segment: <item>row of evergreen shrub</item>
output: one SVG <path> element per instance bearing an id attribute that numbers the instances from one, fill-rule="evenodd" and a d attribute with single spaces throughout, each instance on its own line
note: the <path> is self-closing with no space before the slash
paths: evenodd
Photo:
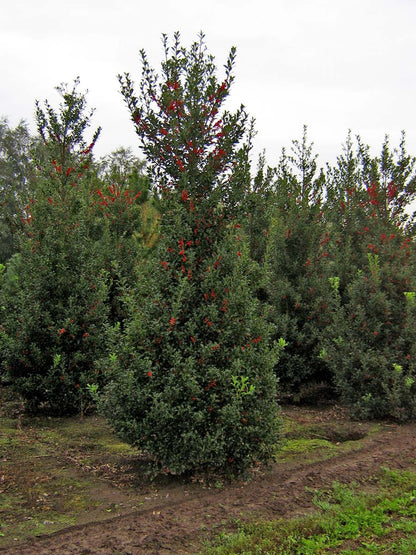
<path id="1" fill-rule="evenodd" d="M 78 413 L 96 402 L 121 437 L 149 454 L 155 467 L 179 474 L 206 468 L 238 473 L 259 461 L 270 461 L 279 439 L 278 395 L 299 399 L 311 388 L 322 385 L 361 418 L 415 418 L 415 276 L 414 219 L 407 214 L 415 196 L 414 159 L 406 154 L 404 136 L 399 151 L 392 151 L 386 138 L 380 157 L 373 158 L 359 137 L 355 146 L 350 136 L 335 166 L 319 171 L 305 127 L 302 140 L 293 142 L 290 155 L 284 149 L 277 168 L 267 167 L 263 155 L 253 177 L 250 158 L 253 129 L 243 106 L 231 113 L 223 108 L 232 84 L 235 49 L 231 49 L 222 80 L 218 80 L 213 58 L 207 53 L 203 35 L 189 49 L 182 46 L 177 33 L 171 46 L 164 36 L 165 59 L 158 77 L 142 51 L 142 78 L 138 89 L 128 74 L 119 77 L 123 95 L 146 160 L 147 175 L 132 167 L 122 178 L 118 172 L 102 175 L 91 154 L 100 130 L 88 142 L 84 139 L 93 112 L 87 112 L 85 95 L 61 85 L 62 103 L 58 109 L 37 103 L 36 117 L 43 144 L 42 159 L 37 162 L 33 188 L 11 223 L 18 250 L 2 270 L 0 296 L 0 332 L 2 375 L 26 400 L 28 409 L 61 415 Z"/>

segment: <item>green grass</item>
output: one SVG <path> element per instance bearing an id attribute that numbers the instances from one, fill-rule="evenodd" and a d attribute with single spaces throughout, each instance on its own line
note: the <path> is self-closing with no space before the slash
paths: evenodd
<path id="1" fill-rule="evenodd" d="M 203 551 L 203 555 L 284 555 L 294 554 L 303 555 L 339 553 L 347 555 L 375 553 L 409 555 L 416 553 L 416 473 L 392 471 L 384 469 L 364 488 L 355 484 L 345 485 L 335 482 L 329 491 L 316 491 L 314 497 L 315 511 L 312 515 L 292 520 L 265 521 L 241 525 L 239 531 L 234 534 L 220 536 L 214 544 Z"/>

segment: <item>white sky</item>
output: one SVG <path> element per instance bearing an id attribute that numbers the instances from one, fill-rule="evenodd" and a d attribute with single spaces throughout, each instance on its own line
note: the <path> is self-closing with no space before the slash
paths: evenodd
<path id="1" fill-rule="evenodd" d="M 56 107 L 58 99 L 53 88 L 61 82 L 71 83 L 78 74 L 81 80 L 80 90 L 88 90 L 88 104 L 96 108 L 93 125 L 104 127 L 95 154 L 103 155 L 120 146 L 131 146 L 139 156 L 138 142 L 121 95 L 116 75 L 128 71 L 137 83 L 141 74 L 139 50 L 144 48 L 153 67 L 159 69 L 162 56 L 161 34 L 180 31 L 183 45 L 190 46 L 201 30 L 205 33 L 209 52 L 215 56 L 220 76 L 231 46 L 237 46 L 236 78 L 228 106 L 232 108 L 242 103 L 256 120 L 255 152 L 265 149 L 269 165 L 276 165 L 283 146 L 290 147 L 292 139 L 301 139 L 303 125 L 307 124 L 309 137 L 314 143 L 320 165 L 335 161 L 349 129 L 372 147 L 373 154 L 378 154 L 386 132 L 390 137 L 392 146 L 398 146 L 402 129 L 406 131 L 408 152 L 416 155 L 416 0 L 152 0 L 0 0 L 0 114 L 8 117 L 12 126 L 26 118 L 34 132 L 34 101 L 48 98 Z"/>

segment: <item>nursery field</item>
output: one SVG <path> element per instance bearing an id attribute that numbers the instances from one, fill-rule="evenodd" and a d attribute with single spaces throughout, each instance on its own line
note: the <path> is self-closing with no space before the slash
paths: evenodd
<path id="1" fill-rule="evenodd" d="M 11 394 L 5 389 L 1 391 L 0 446 L 0 554 L 103 554 L 107 555 L 189 553 L 370 553 L 399 552 L 367 547 L 364 551 L 357 549 L 362 543 L 350 540 L 343 546 L 350 551 L 320 548 L 297 551 L 293 533 L 291 547 L 279 552 L 277 545 L 253 551 L 223 546 L 232 538 L 241 538 L 260 530 L 267 537 L 272 521 L 289 528 L 300 519 L 309 519 L 309 536 L 312 516 L 331 506 L 328 495 L 335 482 L 355 485 L 356 490 L 374 495 L 389 472 L 390 480 L 411 484 L 416 470 L 416 424 L 399 425 L 389 422 L 356 422 L 351 420 L 345 410 L 333 405 L 321 408 L 283 407 L 282 412 L 284 423 L 282 445 L 276 449 L 275 461 L 269 468 L 252 468 L 250 480 L 227 482 L 219 476 L 198 476 L 188 479 L 165 475 L 150 480 L 145 471 L 145 459 L 113 435 L 104 421 L 98 416 L 53 419 L 49 418 L 30 418 L 21 414 L 19 403 L 9 400 Z M 390 521 L 395 510 L 403 521 L 404 509 L 388 509 Z M 395 541 L 404 534 L 403 527 L 394 536 Z M 415 498 L 408 495 L 410 506 Z M 350 531 L 345 537 L 354 538 Z"/>
<path id="2" fill-rule="evenodd" d="M 35 101 L 36 138 L 23 121 L 13 130 L 4 116 L 0 124 L 0 554 L 127 555 L 167 554 L 230 555 L 416 553 L 416 211 L 416 157 L 407 153 L 404 131 L 396 149 L 386 136 L 379 155 L 350 131 L 335 164 L 320 168 L 305 124 L 302 137 L 283 150 L 276 166 L 269 166 L 264 153 L 253 162 L 254 121 L 242 105 L 233 112 L 224 108 L 234 81 L 235 47 L 231 47 L 220 75 L 202 32 L 189 48 L 182 45 L 179 32 L 161 37 L 164 55 L 160 74 L 153 68 L 144 49 L 140 50 L 141 77 L 118 74 L 120 89 L 144 159 L 123 147 L 98 159 L 93 150 L 100 135 L 78 78 L 55 87 L 61 101 L 56 109 L 48 100 Z"/>

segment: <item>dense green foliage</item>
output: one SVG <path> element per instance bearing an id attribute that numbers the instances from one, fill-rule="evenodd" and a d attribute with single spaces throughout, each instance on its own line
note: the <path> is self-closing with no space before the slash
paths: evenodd
<path id="1" fill-rule="evenodd" d="M 324 179 L 322 174 L 316 178 L 316 156 L 312 156 L 312 145 L 307 144 L 306 127 L 301 142 L 294 140 L 292 156 L 288 156 L 284 150 L 279 165 L 275 172 L 272 188 L 273 193 L 269 202 L 269 221 L 267 249 L 265 259 L 265 277 L 268 300 L 272 307 L 272 317 L 279 334 L 283 336 L 288 344 L 277 369 L 282 393 L 288 395 L 301 396 L 324 383 L 330 386 L 331 379 L 325 364 L 319 357 L 323 330 L 329 323 L 327 309 L 329 285 L 324 276 L 327 271 L 327 259 L 328 227 L 324 217 Z"/>
<path id="2" fill-rule="evenodd" d="M 88 116 L 84 117 L 85 99 L 74 90 L 69 93 L 63 88 L 59 88 L 63 101 L 58 115 L 47 102 L 45 113 L 37 103 L 37 122 L 45 146 L 43 165 L 38 167 L 35 193 L 23 210 L 16 235 L 20 250 L 9 262 L 2 289 L 3 361 L 7 378 L 11 380 L 15 389 L 26 399 L 31 410 L 38 410 L 43 407 L 52 413 L 65 414 L 79 411 L 87 382 L 95 380 L 93 364 L 103 347 L 102 324 L 108 310 L 105 304 L 107 293 L 106 277 L 100 266 L 100 258 L 91 239 L 92 215 L 89 200 L 89 186 L 82 176 L 88 169 L 91 148 L 83 144 L 82 136 L 88 124 Z"/>
<path id="3" fill-rule="evenodd" d="M 416 333 L 414 315 L 415 265 L 414 218 L 409 212 L 415 197 L 414 159 L 406 153 L 404 136 L 398 150 L 392 152 L 386 138 L 380 157 L 372 158 L 358 137 L 356 150 L 350 136 L 336 165 L 316 175 L 316 157 L 308 143 L 305 127 L 302 141 L 294 141 L 291 156 L 284 151 L 278 167 L 264 170 L 264 165 L 256 178 L 260 183 L 256 213 L 252 214 L 248 230 L 255 222 L 257 234 L 267 234 L 261 295 L 271 306 L 271 316 L 278 334 L 284 337 L 288 344 L 276 368 L 282 395 L 297 400 L 315 398 L 330 394 L 339 396 L 343 402 L 349 405 L 355 415 L 364 418 L 392 417 L 401 420 L 413 418 L 415 413 L 415 384 L 414 349 Z M 252 250 L 253 256 L 258 256 L 258 250 Z"/>

